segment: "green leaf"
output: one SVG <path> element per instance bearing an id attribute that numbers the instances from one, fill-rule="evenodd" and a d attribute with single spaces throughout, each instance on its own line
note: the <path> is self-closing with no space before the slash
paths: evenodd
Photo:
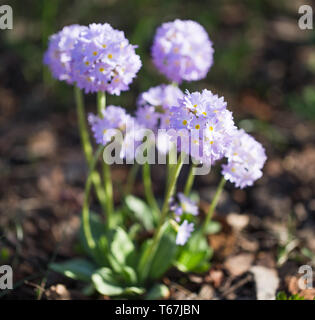
<path id="1" fill-rule="evenodd" d="M 149 278 L 152 279 L 157 279 L 161 277 L 171 266 L 176 255 L 177 250 L 177 246 L 175 240 L 175 234 L 171 228 L 167 228 L 162 236 L 151 265 L 150 267 Z"/>
<path id="2" fill-rule="evenodd" d="M 145 300 L 150 300 L 165 299 L 169 297 L 170 293 L 170 292 L 167 286 L 163 284 L 155 284 L 148 292 L 145 298 L 147 299 Z"/>
<path id="3" fill-rule="evenodd" d="M 150 230 L 154 228 L 154 222 L 153 218 L 152 209 L 142 200 L 134 196 L 130 195 L 128 195 L 125 200 L 126 205 L 128 209 L 132 212 L 136 219 L 143 225 L 146 230 Z"/>
<path id="4" fill-rule="evenodd" d="M 111 269 L 107 268 L 101 268 L 95 272 L 92 276 L 92 280 L 94 284 L 97 291 L 101 294 L 111 296 L 131 295 L 134 294 L 139 295 L 144 293 L 144 289 L 139 287 L 132 286 L 128 287 L 121 285 L 117 279 L 117 275 L 115 275 Z"/>
<path id="5" fill-rule="evenodd" d="M 135 247 L 133 243 L 130 239 L 128 235 L 122 228 L 118 227 L 117 227 L 114 233 L 113 238 L 110 245 L 110 251 L 111 253 L 119 263 L 123 264 L 127 264 L 128 257 L 135 251 Z"/>
<path id="6" fill-rule="evenodd" d="M 123 294 L 124 290 L 124 289 L 117 281 L 112 270 L 108 268 L 101 268 L 96 271 L 92 276 L 92 280 L 94 284 L 97 291 L 101 294 L 110 296 L 114 296 Z"/>
<path id="7" fill-rule="evenodd" d="M 136 237 L 138 233 L 142 228 L 140 224 L 139 223 L 135 223 L 129 228 L 128 235 L 131 240 L 134 240 Z"/>
<path id="8" fill-rule="evenodd" d="M 127 287 L 126 289 L 125 287 L 124 294 L 127 295 L 142 295 L 145 291 L 145 289 L 141 287 Z"/>
<path id="9" fill-rule="evenodd" d="M 209 246 L 208 242 L 206 238 L 203 234 L 201 230 L 197 230 L 197 231 L 193 233 L 186 245 L 179 249 L 178 254 L 176 260 L 174 264 L 180 271 L 185 272 L 203 272 L 207 271 L 210 267 L 209 260 L 213 254 L 213 250 Z"/>
<path id="10" fill-rule="evenodd" d="M 196 252 L 188 250 L 184 250 L 180 255 L 176 261 L 175 264 L 178 269 L 183 272 L 195 271 L 196 272 L 201 269 L 203 271 L 204 268 L 201 268 L 202 264 L 204 267 L 205 263 L 207 263 L 208 259 L 209 253 L 207 250 L 199 251 Z M 205 265 L 208 266 L 207 264 Z"/>
<path id="11" fill-rule="evenodd" d="M 102 235 L 104 235 L 105 230 L 105 226 L 100 217 L 98 214 L 90 211 L 90 223 L 92 235 L 95 241 L 97 244 L 99 240 Z M 82 221 L 81 219 L 81 224 L 79 233 L 80 241 L 84 248 L 86 253 L 90 255 L 91 257 L 95 258 L 95 252 L 90 250 L 88 245 L 87 244 L 84 233 L 83 228 Z"/>
<path id="12" fill-rule="evenodd" d="M 122 273 L 127 284 L 136 284 L 138 279 L 137 275 L 134 269 L 128 266 L 124 266 L 122 270 Z"/>
<path id="13" fill-rule="evenodd" d="M 91 277 L 94 272 L 96 268 L 93 264 L 86 260 L 77 258 L 79 259 L 75 259 L 67 261 L 63 263 L 53 263 L 49 265 L 49 268 L 54 271 L 62 274 L 68 277 L 76 280 L 80 280 L 88 282 L 91 281 Z"/>

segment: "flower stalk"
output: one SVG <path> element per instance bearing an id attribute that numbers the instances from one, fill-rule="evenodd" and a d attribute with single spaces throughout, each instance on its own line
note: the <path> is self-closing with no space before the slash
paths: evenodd
<path id="1" fill-rule="evenodd" d="M 92 183 L 93 179 L 93 175 L 97 161 L 99 158 L 102 152 L 104 147 L 100 146 L 91 162 L 88 177 L 86 182 L 84 194 L 84 198 L 82 212 L 82 219 L 83 229 L 86 241 L 88 246 L 90 250 L 94 250 L 96 246 L 92 233 L 90 223 L 89 201 L 89 196 Z"/>
<path id="2" fill-rule="evenodd" d="M 81 90 L 76 86 L 74 86 L 74 91 L 77 113 L 78 123 L 81 141 L 82 146 L 89 169 L 90 169 L 92 164 L 93 158 L 93 151 L 89 136 L 88 130 L 86 124 L 86 117 L 84 105 L 83 95 Z M 106 196 L 104 191 L 102 185 L 101 179 L 99 174 L 95 169 L 91 174 L 91 178 L 94 185 L 97 197 L 102 208 L 105 213 L 106 210 Z"/>
<path id="3" fill-rule="evenodd" d="M 223 177 L 222 177 L 215 194 L 213 199 L 211 203 L 205 219 L 204 222 L 202 229 L 202 231 L 205 235 L 208 226 L 212 219 L 214 212 L 215 209 L 219 200 L 225 184 L 226 182 L 225 178 Z"/>
<path id="4" fill-rule="evenodd" d="M 104 179 L 104 185 L 106 197 L 106 209 L 107 225 L 108 229 L 113 227 L 112 222 L 112 218 L 114 209 L 113 196 L 113 188 L 112 184 L 111 173 L 109 165 L 103 161 L 102 162 L 103 173 Z M 103 117 L 103 112 L 106 108 L 106 96 L 105 92 L 101 91 L 100 90 L 97 94 L 97 107 L 98 113 L 101 118 Z"/>
<path id="5" fill-rule="evenodd" d="M 154 234 L 151 245 L 147 248 L 142 257 L 140 261 L 139 274 L 143 282 L 148 276 L 153 258 L 158 247 L 159 242 L 162 236 L 163 226 L 166 220 L 169 209 L 169 204 L 170 200 L 174 193 L 178 177 L 180 173 L 181 169 L 183 165 L 183 155 L 181 155 L 177 163 L 173 169 L 171 175 L 164 200 L 164 201 L 159 222 Z"/>
<path id="6" fill-rule="evenodd" d="M 143 176 L 144 190 L 147 201 L 150 206 L 154 211 L 155 215 L 160 212 L 160 210 L 154 195 L 152 184 L 151 176 L 151 172 L 149 163 L 145 162 L 142 169 Z"/>
<path id="7" fill-rule="evenodd" d="M 187 196 L 190 194 L 195 178 L 195 167 L 196 167 L 193 163 L 190 167 L 190 168 L 186 182 L 184 189 L 184 193 L 186 197 Z"/>

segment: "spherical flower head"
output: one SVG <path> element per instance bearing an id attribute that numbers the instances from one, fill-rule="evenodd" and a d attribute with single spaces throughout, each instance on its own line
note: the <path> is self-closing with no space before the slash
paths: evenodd
<path id="1" fill-rule="evenodd" d="M 205 78 L 209 70 L 213 63 L 213 55 L 214 51 L 212 47 L 212 43 L 209 38 L 207 33 L 203 27 L 197 22 L 189 20 L 178 20 L 178 19 L 172 22 L 163 23 L 157 30 L 152 48 L 152 55 L 154 64 L 169 80 L 180 83 L 184 80 L 189 81 L 195 81 Z"/>
<path id="2" fill-rule="evenodd" d="M 157 128 L 160 115 L 159 114 L 155 109 L 153 106 L 149 106 L 147 105 L 145 106 L 139 107 L 136 112 L 136 118 L 139 123 L 145 128 L 155 131 Z"/>
<path id="3" fill-rule="evenodd" d="M 137 103 L 139 107 L 143 106 L 147 106 L 147 105 L 155 107 L 157 109 L 161 109 L 166 110 L 173 106 L 178 105 L 178 100 L 183 98 L 184 94 L 177 86 L 171 85 L 167 85 L 163 84 L 158 86 L 150 88 L 148 91 L 141 93 L 138 99 Z"/>
<path id="4" fill-rule="evenodd" d="M 140 94 L 137 102 L 138 108 L 136 114 L 137 121 L 145 127 L 151 130 L 155 131 L 159 128 L 168 128 L 170 124 L 170 118 L 169 111 L 172 106 L 177 105 L 179 99 L 183 98 L 184 94 L 178 87 L 171 85 L 159 85 L 151 88 L 147 91 Z"/>
<path id="5" fill-rule="evenodd" d="M 191 199 L 187 197 L 182 193 L 178 193 L 178 197 L 180 204 L 181 207 L 183 212 L 191 214 L 195 216 L 198 215 L 198 207 L 195 202 L 191 200 Z"/>
<path id="6" fill-rule="evenodd" d="M 124 131 L 126 126 L 126 122 L 129 121 L 130 116 L 126 114 L 125 109 L 121 108 L 121 107 L 109 105 L 102 113 L 102 117 L 97 116 L 92 114 L 89 114 L 88 118 L 96 143 L 105 145 L 111 140 L 113 132 L 108 129 L 118 129 Z"/>
<path id="7" fill-rule="evenodd" d="M 172 140 L 177 143 L 178 151 L 182 151 L 191 155 L 195 160 L 210 166 L 216 161 L 224 157 L 232 142 L 232 138 L 236 129 L 231 112 L 226 107 L 226 103 L 223 97 L 219 97 L 206 89 L 200 92 L 189 93 L 187 90 L 183 99 L 179 101 L 179 106 L 171 108 L 171 128 L 175 129 L 175 135 L 171 136 Z M 178 139 L 178 132 L 180 132 L 180 138 L 185 138 L 184 141 Z"/>
<path id="8" fill-rule="evenodd" d="M 235 184 L 235 186 L 240 188 L 244 188 L 248 186 L 252 186 L 254 182 L 262 176 L 262 169 L 267 158 L 265 152 L 265 150 L 260 143 L 256 141 L 253 137 L 248 134 L 242 129 L 239 129 L 235 134 L 231 145 L 227 153 L 228 163 L 222 165 L 222 173 L 225 179 Z"/>
<path id="9" fill-rule="evenodd" d="M 111 94 L 120 95 L 120 91 L 125 91 L 129 89 L 129 85 L 141 67 L 141 62 L 140 58 L 135 52 L 136 46 L 131 45 L 125 37 L 123 32 L 112 28 L 108 23 L 103 24 L 92 24 L 81 33 L 72 51 L 72 75 L 78 86 L 87 93 L 101 91 L 105 91 Z"/>
<path id="10" fill-rule="evenodd" d="M 185 219 L 182 224 L 179 226 L 176 238 L 176 244 L 179 245 L 185 245 L 185 244 L 188 240 L 190 238 L 191 234 L 194 230 L 194 224 L 192 223 L 188 223 L 187 219 L 186 221 Z"/>
<path id="11" fill-rule="evenodd" d="M 53 77 L 61 81 L 65 81 L 70 84 L 74 82 L 71 75 L 71 52 L 80 34 L 86 27 L 78 25 L 71 25 L 65 27 L 59 32 L 50 36 L 49 41 L 48 48 L 44 55 L 44 62 L 50 69 L 52 73 Z"/>
<path id="12" fill-rule="evenodd" d="M 142 125 L 139 124 L 136 119 L 126 113 L 125 109 L 115 106 L 110 105 L 103 111 L 101 116 L 97 116 L 93 114 L 89 114 L 88 119 L 92 131 L 97 144 L 108 145 L 112 140 L 116 138 L 119 144 L 119 154 L 117 156 L 121 159 L 125 159 L 132 162 L 136 156 L 138 152 L 142 152 L 137 149 L 142 142 L 145 135 L 145 130 Z M 115 152 L 118 151 L 118 148 L 115 148 Z M 118 133 L 120 133 L 118 138 Z"/>

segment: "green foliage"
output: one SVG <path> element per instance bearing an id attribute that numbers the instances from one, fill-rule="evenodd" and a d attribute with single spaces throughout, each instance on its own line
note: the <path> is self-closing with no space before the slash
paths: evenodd
<path id="1" fill-rule="evenodd" d="M 290 295 L 292 296 L 287 296 L 287 294 L 285 292 L 281 291 L 277 294 L 276 299 L 277 300 L 304 300 L 306 299 L 302 296 L 297 295 L 299 294 Z"/>
<path id="2" fill-rule="evenodd" d="M 131 195 L 128 195 L 125 200 L 126 205 L 130 212 L 138 222 L 140 222 L 146 230 L 152 230 L 154 227 L 154 221 L 152 211 L 154 209 L 152 209 L 142 200 L 141 199 Z"/>
<path id="3" fill-rule="evenodd" d="M 210 264 L 209 261 L 213 254 L 213 250 L 209 246 L 206 238 L 202 234 L 201 230 L 197 230 L 197 231 L 193 233 L 186 245 L 179 249 L 175 264 L 176 267 L 183 272 L 195 272 L 199 273 L 204 272 L 210 268 Z"/>
<path id="4" fill-rule="evenodd" d="M 152 262 L 149 275 L 149 279 L 159 279 L 171 266 L 176 255 L 177 250 L 177 246 L 175 240 L 176 237 L 172 229 L 169 226 L 165 231 L 160 241 Z"/>
<path id="5" fill-rule="evenodd" d="M 144 289 L 139 287 L 127 286 L 123 286 L 123 284 L 117 280 L 117 275 L 109 268 L 104 267 L 97 270 L 92 276 L 92 281 L 95 287 L 98 292 L 104 295 L 112 296 L 129 295 L 135 294 L 139 295 L 144 293 Z"/>
<path id="6" fill-rule="evenodd" d="M 77 259 L 69 260 L 63 263 L 53 263 L 49 265 L 49 268 L 54 271 L 62 274 L 72 279 L 79 280 L 86 282 L 89 282 L 91 279 L 91 277 L 96 269 L 96 266 L 92 263 L 86 260 L 77 258 L 79 259 Z"/>
<path id="7" fill-rule="evenodd" d="M 163 298 L 167 298 L 170 294 L 170 292 L 167 286 L 163 284 L 155 284 L 148 292 L 146 296 L 146 299 L 149 300 L 155 300 Z"/>

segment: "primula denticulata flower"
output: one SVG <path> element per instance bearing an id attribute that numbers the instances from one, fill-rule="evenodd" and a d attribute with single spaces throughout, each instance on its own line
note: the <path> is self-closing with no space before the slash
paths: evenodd
<path id="1" fill-rule="evenodd" d="M 170 112 L 171 116 L 170 121 L 170 125 L 174 130 L 173 135 L 171 132 L 171 138 L 177 145 L 178 151 L 188 153 L 198 162 L 211 166 L 216 161 L 224 157 L 232 141 L 232 138 L 236 130 L 234 123 L 232 113 L 226 107 L 226 103 L 223 97 L 219 97 L 206 89 L 200 92 L 189 93 L 187 90 L 184 98 L 179 101 L 179 105 L 171 108 Z"/>
<path id="2" fill-rule="evenodd" d="M 213 63 L 213 55 L 214 51 L 212 47 L 212 43 L 209 38 L 207 33 L 203 27 L 197 22 L 189 20 L 180 20 L 178 19 L 172 22 L 163 23 L 157 30 L 152 48 L 152 53 L 153 61 L 158 70 L 166 76 L 169 80 L 180 83 L 184 80 L 189 81 L 199 80 L 206 77 L 209 70 Z"/>
<path id="3" fill-rule="evenodd" d="M 111 94 L 119 95 L 121 91 L 125 91 L 129 89 L 129 85 L 141 67 L 141 62 L 140 58 L 135 52 L 136 46 L 131 45 L 125 37 L 123 32 L 112 28 L 108 23 L 103 24 L 91 24 L 80 33 L 72 52 L 72 77 L 77 83 L 78 87 L 85 90 L 86 93 L 90 92 L 105 91 Z"/>
<path id="4" fill-rule="evenodd" d="M 120 146 L 119 158 L 131 161 L 136 157 L 137 148 L 142 142 L 145 135 L 146 129 L 138 123 L 135 118 L 126 113 L 125 109 L 115 106 L 110 105 L 103 111 L 101 117 L 93 114 L 89 114 L 88 118 L 96 143 L 106 146 L 115 138 L 118 142 Z M 119 136 L 120 140 L 117 139 L 117 133 Z M 119 156 L 115 154 L 114 156 Z"/>
<path id="5" fill-rule="evenodd" d="M 52 73 L 53 77 L 61 81 L 65 81 L 70 84 L 73 83 L 73 79 L 71 75 L 71 71 L 72 51 L 77 40 L 79 35 L 86 27 L 78 25 L 71 25 L 65 27 L 59 32 L 50 36 L 49 41 L 48 48 L 44 55 L 44 62 L 50 69 Z"/>
<path id="6" fill-rule="evenodd" d="M 170 107 L 178 105 L 178 100 L 184 97 L 183 92 L 177 87 L 173 85 L 165 85 L 163 84 L 149 89 L 149 90 L 140 94 L 137 102 L 138 108 L 136 112 L 136 118 L 138 123 L 156 133 L 158 129 L 164 129 L 166 130 L 170 128 Z M 156 140 L 156 145 L 159 152 L 163 154 L 168 153 L 172 145 L 167 134 L 160 131 Z"/>
<path id="7" fill-rule="evenodd" d="M 198 207 L 195 202 L 191 200 L 191 199 L 187 197 L 182 193 L 178 193 L 178 195 L 177 195 L 183 212 L 191 214 L 195 216 L 198 215 Z"/>
<path id="8" fill-rule="evenodd" d="M 262 169 L 267 158 L 264 149 L 260 143 L 256 141 L 253 137 L 248 134 L 242 129 L 239 129 L 233 138 L 233 141 L 227 153 L 228 163 L 222 165 L 222 173 L 225 179 L 235 184 L 236 188 L 237 187 L 243 188 L 247 186 L 252 186 L 254 182 L 262 176 Z"/>
<path id="9" fill-rule="evenodd" d="M 191 234 L 194 230 L 194 224 L 192 223 L 188 223 L 187 219 L 186 221 L 185 219 L 182 224 L 179 226 L 176 238 L 176 244 L 179 245 L 185 245 L 191 235 Z"/>
<path id="10" fill-rule="evenodd" d="M 147 91 L 140 94 L 137 102 L 138 108 L 136 113 L 137 117 L 137 121 L 145 127 L 154 131 L 155 131 L 159 128 L 165 129 L 169 128 L 170 122 L 170 116 L 169 111 L 172 106 L 178 105 L 179 99 L 183 98 L 184 94 L 178 87 L 171 85 L 160 85 L 152 88 Z"/>

